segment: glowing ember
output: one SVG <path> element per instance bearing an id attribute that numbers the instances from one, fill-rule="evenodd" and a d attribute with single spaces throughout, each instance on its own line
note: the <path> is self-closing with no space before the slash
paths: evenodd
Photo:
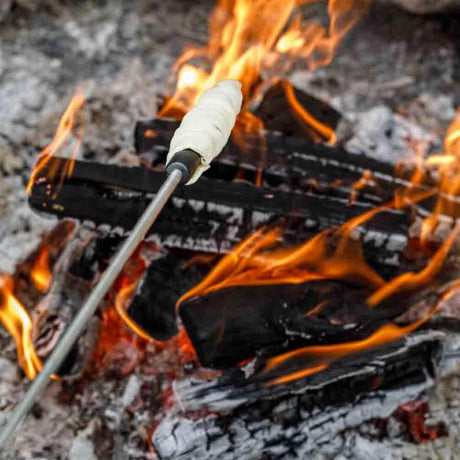
<path id="1" fill-rule="evenodd" d="M 173 80 L 175 80 L 175 92 L 168 99 L 158 115 L 180 118 L 194 105 L 201 94 L 221 80 L 228 78 L 241 80 L 245 102 L 241 117 L 247 117 L 249 103 L 258 91 L 272 83 L 288 70 L 296 59 L 303 59 L 311 69 L 329 64 L 339 43 L 367 8 L 368 0 L 328 0 L 329 28 L 311 20 L 304 25 L 299 7 L 314 2 L 314 0 L 220 0 L 212 13 L 209 23 L 209 43 L 201 48 L 189 47 L 173 66 Z M 333 143 L 334 135 L 331 129 L 318 122 L 303 108 L 297 103 L 288 87 L 287 90 L 293 113 L 301 122 L 312 126 L 326 139 Z M 264 82 L 261 86 L 259 79 L 262 74 Z"/>
<path id="2" fill-rule="evenodd" d="M 13 281 L 7 274 L 0 276 L 0 320 L 15 340 L 17 349 L 18 360 L 28 378 L 33 379 L 43 366 L 35 351 L 32 341 L 32 325 L 31 320 L 26 311 L 17 298 L 13 295 Z"/>
<path id="3" fill-rule="evenodd" d="M 36 165 L 30 176 L 26 191 L 30 194 L 33 185 L 38 174 L 53 157 L 59 151 L 63 157 L 62 150 L 74 128 L 78 111 L 83 107 L 84 101 L 84 96 L 79 90 L 73 97 L 69 105 L 62 116 L 52 142 L 41 151 Z M 76 141 L 70 155 L 66 155 L 64 172 L 63 176 L 60 178 L 61 182 L 67 177 L 71 176 L 73 169 L 74 161 L 79 150 L 83 133 L 83 129 L 81 125 L 76 132 Z M 57 163 L 51 174 L 56 174 Z"/>

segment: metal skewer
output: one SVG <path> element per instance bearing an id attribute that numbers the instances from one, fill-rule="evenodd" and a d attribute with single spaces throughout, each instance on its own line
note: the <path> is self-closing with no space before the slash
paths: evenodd
<path id="1" fill-rule="evenodd" d="M 224 80 L 204 93 L 195 106 L 184 118 L 180 126 L 173 136 L 167 159 L 167 178 L 112 261 L 51 354 L 21 401 L 16 406 L 0 434 L 0 450 L 4 449 L 31 408 L 37 398 L 44 390 L 50 378 L 60 367 L 74 344 L 128 260 L 154 222 L 179 183 L 193 183 L 209 165 L 212 160 L 219 154 L 227 141 L 242 103 L 241 83 L 233 80 Z"/>
<path id="2" fill-rule="evenodd" d="M 51 354 L 46 361 L 42 369 L 30 386 L 23 399 L 18 403 L 0 434 L 0 449 L 4 449 L 13 437 L 17 429 L 24 419 L 36 400 L 45 389 L 51 377 L 59 368 L 74 344 L 87 324 L 88 320 L 93 316 L 98 306 L 114 282 L 128 260 L 149 229 L 180 182 L 186 183 L 200 163 L 200 158 L 194 151 L 186 150 L 177 154 L 167 168 L 168 177 L 158 191 L 155 197 L 142 215 L 131 233 L 115 256 L 95 287 Z"/>

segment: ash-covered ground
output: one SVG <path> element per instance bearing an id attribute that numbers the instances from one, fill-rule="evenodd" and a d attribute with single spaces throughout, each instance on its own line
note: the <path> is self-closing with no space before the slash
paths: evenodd
<path id="1" fill-rule="evenodd" d="M 131 0 L 98 1 L 23 0 L 5 2 L 0 11 L 0 270 L 11 274 L 17 262 L 26 257 L 38 244 L 43 231 L 55 225 L 55 221 L 34 214 L 26 204 L 25 185 L 36 154 L 51 140 L 60 116 L 78 87 L 83 87 L 87 96 L 85 134 L 82 151 L 84 158 L 100 161 L 114 161 L 133 150 L 133 129 L 137 119 L 154 115 L 172 64 L 187 44 L 201 45 L 206 42 L 208 16 L 215 2 L 184 0 L 179 1 Z M 459 38 L 460 18 L 453 15 L 423 16 L 412 15 L 387 4 L 375 3 L 338 49 L 333 63 L 311 74 L 299 63 L 290 78 L 295 85 L 328 102 L 346 117 L 340 129 L 341 140 L 348 148 L 394 162 L 409 153 L 408 136 L 429 140 L 432 151 L 441 150 L 443 133 L 460 103 L 460 68 Z M 116 379 L 103 374 L 79 387 L 62 388 L 60 383 L 52 383 L 22 427 L 12 448 L 5 458 L 32 459 L 156 458 L 148 443 L 159 405 L 137 401 L 150 401 L 162 393 L 161 378 L 147 375 L 139 365 L 130 376 Z M 340 434 L 332 448 L 319 450 L 316 458 L 374 458 L 377 451 L 382 458 L 460 458 L 458 418 L 460 375 L 458 371 L 438 385 L 436 392 L 427 396 L 435 418 L 444 413 L 449 424 L 448 437 L 417 446 L 404 440 L 378 440 L 371 435 L 371 424 Z M 23 395 L 29 383 L 18 368 L 13 341 L 3 327 L 0 331 L 0 421 Z M 65 392 L 75 392 L 69 403 L 62 403 Z"/>

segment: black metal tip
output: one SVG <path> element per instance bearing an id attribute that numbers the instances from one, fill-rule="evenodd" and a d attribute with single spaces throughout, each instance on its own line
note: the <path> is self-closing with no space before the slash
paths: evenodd
<path id="1" fill-rule="evenodd" d="M 201 159 L 200 155 L 190 149 L 186 149 L 175 154 L 166 168 L 167 175 L 171 174 L 172 170 L 181 170 L 182 176 L 181 183 L 184 184 L 188 182 L 193 175 L 200 164 L 201 163 Z"/>

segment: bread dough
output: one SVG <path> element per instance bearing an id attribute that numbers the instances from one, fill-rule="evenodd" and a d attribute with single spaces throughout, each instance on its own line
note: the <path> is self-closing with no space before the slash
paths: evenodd
<path id="1" fill-rule="evenodd" d="M 184 117 L 179 127 L 175 132 L 172 138 L 167 158 L 166 166 L 170 162 L 175 153 L 189 148 L 201 156 L 201 164 L 186 185 L 194 183 L 210 166 L 211 161 L 221 152 L 228 140 L 238 114 L 241 108 L 243 98 L 241 89 L 242 85 L 239 81 L 227 79 L 220 82 L 215 86 L 203 93 L 195 106 Z"/>

